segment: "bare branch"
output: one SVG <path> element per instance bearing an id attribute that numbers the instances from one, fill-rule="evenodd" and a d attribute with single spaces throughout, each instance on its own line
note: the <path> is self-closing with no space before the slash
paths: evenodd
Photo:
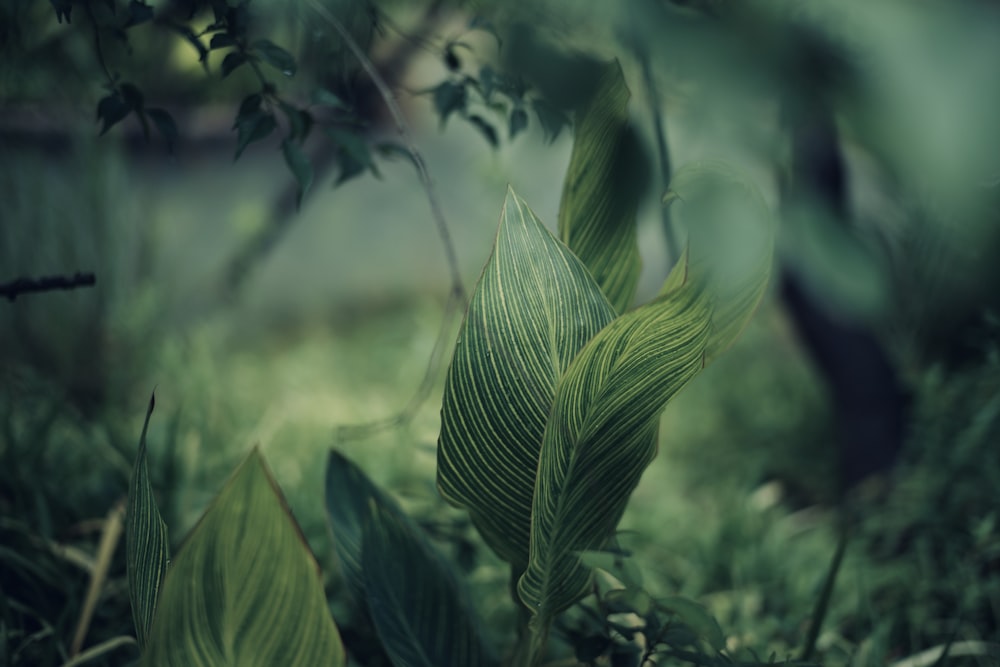
<path id="1" fill-rule="evenodd" d="M 22 277 L 7 283 L 0 284 L 0 297 L 4 297 L 13 302 L 22 294 L 62 290 L 70 290 L 85 287 L 90 287 L 96 285 L 96 276 L 92 273 L 82 273 L 78 272 L 71 276 L 51 276 L 34 279 Z"/>

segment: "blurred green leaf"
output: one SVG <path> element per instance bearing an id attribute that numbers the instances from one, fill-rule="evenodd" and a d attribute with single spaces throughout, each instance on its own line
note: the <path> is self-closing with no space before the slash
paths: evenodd
<path id="1" fill-rule="evenodd" d="M 288 52 L 267 39 L 257 40 L 251 44 L 251 48 L 255 54 L 259 56 L 262 60 L 276 69 L 286 76 L 291 77 L 296 73 L 297 66 L 295 58 Z"/>
<path id="2" fill-rule="evenodd" d="M 212 36 L 209 45 L 209 49 L 212 50 L 223 48 L 231 47 L 236 45 L 236 40 L 230 35 L 226 33 L 217 33 Z"/>
<path id="3" fill-rule="evenodd" d="M 298 183 L 298 190 L 296 204 L 299 208 L 303 198 L 313 183 L 313 170 L 309 160 L 302 150 L 290 137 L 282 141 L 282 151 L 286 163 Z"/>
<path id="4" fill-rule="evenodd" d="M 247 62 L 247 57 L 245 53 L 238 51 L 232 51 L 225 56 L 221 65 L 221 69 L 222 77 L 225 78 L 237 68 Z"/>
<path id="5" fill-rule="evenodd" d="M 157 600 L 169 557 L 169 547 L 166 528 L 155 501 L 148 474 L 146 437 L 149 423 L 155 404 L 155 397 L 151 396 L 140 439 L 138 452 L 130 480 L 126 516 L 126 560 L 129 589 L 129 596 L 138 644 L 141 650 L 146 644 L 157 605 Z"/>
<path id="6" fill-rule="evenodd" d="M 575 112 L 573 149 L 564 184 L 559 212 L 559 236 L 585 264 L 618 313 L 622 313 L 632 304 L 641 271 L 641 261 L 637 241 L 636 214 L 643 188 L 644 160 L 629 121 L 627 105 L 630 95 L 617 61 L 601 66 L 596 91 Z"/>
<path id="7" fill-rule="evenodd" d="M 443 127 L 451 114 L 455 112 L 464 112 L 467 104 L 467 88 L 462 84 L 450 81 L 444 81 L 433 89 L 433 100 L 436 111 L 440 117 L 440 124 Z"/>
<path id="8" fill-rule="evenodd" d="M 673 614 L 683 623 L 689 627 L 696 636 L 707 641 L 717 652 L 725 648 L 725 637 L 716 619 L 700 604 L 687 598 L 678 596 L 669 597 L 654 599 L 654 604 L 658 609 Z"/>
<path id="9" fill-rule="evenodd" d="M 528 122 L 528 113 L 522 108 L 515 108 L 511 113 L 509 124 L 509 137 L 512 141 L 518 133 L 527 128 Z"/>
<path id="10" fill-rule="evenodd" d="M 469 115 L 468 120 L 486 139 L 493 149 L 498 146 L 498 136 L 495 128 L 483 118 L 478 115 Z"/>
<path id="11" fill-rule="evenodd" d="M 261 110 L 255 110 L 241 115 L 237 119 L 236 128 L 238 132 L 237 147 L 234 160 L 238 159 L 246 147 L 251 143 L 265 138 L 273 132 L 276 127 L 276 122 L 274 116 Z"/>
<path id="12" fill-rule="evenodd" d="M 340 173 L 336 182 L 338 185 L 361 174 L 366 170 L 370 170 L 376 177 L 380 175 L 372 156 L 368 142 L 362 134 L 348 129 L 338 128 L 326 128 L 326 133 L 337 146 L 340 165 Z"/>
<path id="13" fill-rule="evenodd" d="M 118 91 L 114 91 L 100 100 L 97 107 L 97 118 L 102 122 L 101 135 L 105 134 L 110 128 L 125 118 L 132 111 L 132 107 L 122 98 Z"/>
<path id="14" fill-rule="evenodd" d="M 297 108 L 280 99 L 278 105 L 288 120 L 291 139 L 301 144 L 308 136 L 311 130 L 313 123 L 313 118 L 311 114 L 305 110 Z"/>
<path id="15" fill-rule="evenodd" d="M 580 261 L 546 229 L 521 198 L 508 189 L 493 251 L 472 297 L 448 373 L 441 415 L 442 426 L 438 450 L 438 485 L 445 499 L 467 510 L 487 543 L 519 572 L 527 566 L 532 509 L 540 446 L 552 408 L 556 384 L 580 349 L 614 318 L 614 310 Z"/>
<path id="16" fill-rule="evenodd" d="M 330 107 L 336 110 L 346 110 L 350 107 L 344 103 L 342 99 L 332 92 L 324 88 L 313 89 L 312 98 L 313 103 Z"/>
<path id="17" fill-rule="evenodd" d="M 317 566 L 259 452 L 255 449 L 235 472 L 189 536 L 165 576 L 155 616 L 141 664 L 159 667 L 201 665 L 275 665 L 312 667 L 316 665 L 344 666 L 346 662 L 343 647 L 329 612 Z"/>
<path id="18" fill-rule="evenodd" d="M 159 108 L 149 108 L 147 113 L 163 137 L 171 146 L 176 143 L 179 137 L 179 133 L 177 125 L 173 118 L 166 110 Z"/>
<path id="19" fill-rule="evenodd" d="M 553 142 L 559 135 L 564 127 L 570 123 L 568 116 L 541 98 L 536 98 L 532 100 L 532 107 L 536 114 L 543 130 L 546 141 Z"/>

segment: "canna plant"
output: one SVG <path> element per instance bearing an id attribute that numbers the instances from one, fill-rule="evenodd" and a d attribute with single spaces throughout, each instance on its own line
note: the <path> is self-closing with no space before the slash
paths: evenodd
<path id="1" fill-rule="evenodd" d="M 666 614 L 679 622 L 664 624 L 653 642 L 703 643 L 716 652 L 723 646 L 717 624 L 694 604 L 681 599 L 653 600 L 629 572 L 620 572 L 614 533 L 630 496 L 657 450 L 658 416 L 667 402 L 737 338 L 765 291 L 771 262 L 772 230 L 767 208 L 756 190 L 731 169 L 719 164 L 693 164 L 676 173 L 665 201 L 688 230 L 688 248 L 655 299 L 632 310 L 640 268 L 635 219 L 641 191 L 621 175 L 631 173 L 635 139 L 626 114 L 629 94 L 617 62 L 605 65 L 593 96 L 576 112 L 574 148 L 562 196 L 557 238 L 511 188 L 507 192 L 493 249 L 469 303 L 445 382 L 438 453 L 437 487 L 448 502 L 466 510 L 483 539 L 510 567 L 514 603 L 522 610 L 516 641 L 502 661 L 486 642 L 462 584 L 418 524 L 344 456 L 333 450 L 328 460 L 325 505 L 340 569 L 356 602 L 367 609 L 387 655 L 396 667 L 534 666 L 544 662 L 550 635 L 560 614 L 594 591 L 598 582 L 617 582 L 599 598 L 607 609 L 629 609 L 654 621 Z M 135 626 L 145 665 L 344 665 L 347 659 L 327 609 L 315 564 L 258 452 L 253 452 L 232 477 L 168 568 L 165 529 L 153 502 L 146 471 L 144 428 L 130 493 L 127 547 Z M 612 649 L 610 641 L 577 648 L 577 658 L 586 662 Z"/>

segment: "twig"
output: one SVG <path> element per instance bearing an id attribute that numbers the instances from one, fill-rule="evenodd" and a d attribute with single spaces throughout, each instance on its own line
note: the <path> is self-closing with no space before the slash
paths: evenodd
<path id="1" fill-rule="evenodd" d="M 103 656 L 123 646 L 137 645 L 135 638 L 130 636 L 123 635 L 112 638 L 94 646 L 79 654 L 63 664 L 61 667 L 77 667 L 90 661 Z"/>
<path id="2" fill-rule="evenodd" d="M 397 129 L 416 167 L 428 198 L 439 236 L 443 245 L 451 277 L 452 291 L 465 300 L 465 293 L 453 240 L 432 180 L 422 155 L 417 148 L 402 111 L 394 95 L 372 62 L 340 21 L 329 11 L 315 0 L 308 0 L 308 5 L 339 34 L 373 82 L 395 122 Z"/>
<path id="3" fill-rule="evenodd" d="M 103 591 L 110 565 L 123 529 L 124 504 L 120 502 L 112 508 L 107 517 L 95 561 L 95 566 L 91 574 L 90 583 L 70 650 L 70 656 L 75 657 L 79 655 L 102 591 Z"/>
<path id="4" fill-rule="evenodd" d="M 335 432 L 336 439 L 355 439 L 409 423 L 429 395 L 439 370 L 453 316 L 464 309 L 467 298 L 451 233 L 424 158 L 417 147 L 401 109 L 393 93 L 372 62 L 340 21 L 329 11 L 315 0 L 307 0 L 307 4 L 324 20 L 332 26 L 359 62 L 372 81 L 393 118 L 398 132 L 415 166 L 429 202 L 438 234 L 443 246 L 451 278 L 451 287 L 441 327 L 433 348 L 424 377 L 414 397 L 399 413 L 383 419 L 355 425 L 341 425 Z"/>
<path id="5" fill-rule="evenodd" d="M 36 279 L 26 278 L 19 278 L 7 283 L 0 284 L 0 296 L 12 301 L 22 294 L 60 290 L 69 290 L 96 285 L 96 276 L 92 273 L 82 273 L 78 272 L 71 276 L 49 276 Z"/>

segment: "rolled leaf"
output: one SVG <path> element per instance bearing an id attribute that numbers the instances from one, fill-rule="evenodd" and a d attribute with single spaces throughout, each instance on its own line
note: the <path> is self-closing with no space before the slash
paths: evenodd
<path id="1" fill-rule="evenodd" d="M 725 163 L 709 161 L 693 163 L 678 170 L 671 182 L 665 201 L 673 206 L 675 218 L 687 228 L 689 249 L 678 268 L 671 275 L 660 294 L 669 292 L 680 284 L 676 279 L 681 271 L 685 288 L 700 287 L 712 303 L 712 334 L 706 349 L 706 362 L 715 359 L 737 339 L 765 294 L 770 276 L 774 244 L 774 223 L 773 218 L 757 187 L 739 171 Z"/>
<path id="2" fill-rule="evenodd" d="M 471 607 L 450 566 L 433 548 L 414 523 L 403 515 L 372 500 L 369 507 L 369 518 L 364 522 L 362 550 L 364 555 L 362 568 L 368 605 L 379 636 L 395 667 L 437 667 L 449 665 L 468 667 L 493 666 L 498 664 L 484 647 Z"/>
<path id="3" fill-rule="evenodd" d="M 582 346 L 614 318 L 614 310 L 581 261 L 549 233 L 524 202 L 510 189 L 504 204 L 494 248 L 471 299 L 446 380 L 438 454 L 438 487 L 450 503 L 467 509 L 485 541 L 520 573 L 528 562 L 532 503 L 539 452 L 558 380 Z"/>
<path id="4" fill-rule="evenodd" d="M 277 665 L 312 667 L 318 665 L 341 666 L 346 664 L 343 648 L 328 608 L 315 560 L 309 550 L 259 452 L 254 450 L 231 478 L 189 536 L 164 580 L 157 609 L 141 666 L 264 666 Z"/>
<path id="5" fill-rule="evenodd" d="M 630 96 L 618 62 L 602 65 L 599 81 L 594 93 L 576 112 L 573 150 L 564 184 L 558 222 L 559 237 L 584 263 L 618 313 L 624 312 L 633 301 L 641 269 L 636 230 L 636 212 L 645 182 L 645 157 L 642 153 L 634 130 L 629 123 L 627 105 Z"/>
<path id="6" fill-rule="evenodd" d="M 659 414 L 667 401 L 701 370 L 710 332 L 711 304 L 700 289 L 679 289 L 618 318 L 594 338 L 573 361 L 559 385 L 541 451 L 534 499 L 530 563 L 518 586 L 521 599 L 536 616 L 536 628 L 544 633 L 552 618 L 588 592 L 591 569 L 580 560 L 580 552 L 601 548 L 610 538 L 641 475 L 655 455 Z"/>
<path id="7" fill-rule="evenodd" d="M 147 451 L 146 438 L 148 426 L 155 403 L 155 397 L 151 395 L 140 439 L 139 448 L 129 486 L 126 520 L 126 562 L 130 601 L 139 649 L 145 646 L 157 603 L 157 599 L 169 557 L 167 530 L 156 504 L 149 478 L 146 456 Z"/>

